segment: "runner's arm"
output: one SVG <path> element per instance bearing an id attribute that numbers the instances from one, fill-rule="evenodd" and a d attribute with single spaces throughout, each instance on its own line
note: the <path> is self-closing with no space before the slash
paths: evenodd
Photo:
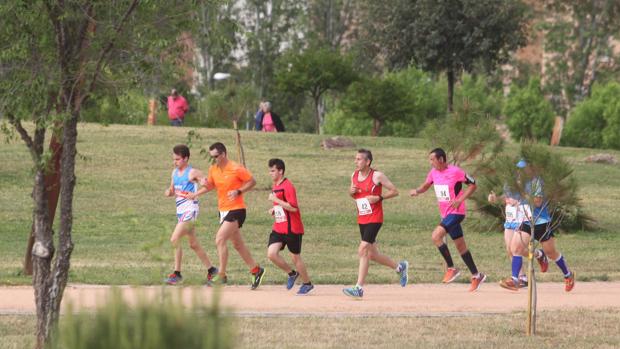
<path id="1" fill-rule="evenodd" d="M 165 193 L 164 193 L 166 197 L 170 197 L 174 196 L 175 192 L 174 187 L 174 181 L 172 175 L 171 176 L 171 180 L 170 185 L 165 191 Z"/>
<path id="2" fill-rule="evenodd" d="M 296 212 L 299 210 L 298 209 L 289 203 L 276 197 L 277 196 L 272 193 L 271 192 L 268 199 L 273 202 L 275 202 L 279 205 L 284 209 L 291 212 Z"/>
<path id="3" fill-rule="evenodd" d="M 398 191 L 394 184 L 390 181 L 386 175 L 381 172 L 376 171 L 374 172 L 373 181 L 375 183 L 380 184 L 387 189 L 387 192 L 381 196 L 373 195 L 367 197 L 370 203 L 375 203 L 383 200 L 388 199 L 395 197 L 399 195 Z"/>
<path id="4" fill-rule="evenodd" d="M 474 193 L 477 188 L 476 182 L 475 181 L 471 176 L 467 175 L 465 175 L 465 179 L 464 183 L 468 185 L 467 189 L 463 192 L 462 193 L 459 197 L 452 201 L 450 206 L 453 208 L 458 208 L 461 204 L 464 201 L 468 198 Z"/>
<path id="5" fill-rule="evenodd" d="M 355 195 L 355 194 L 359 191 L 359 188 L 358 187 L 354 185 L 353 181 L 353 177 L 355 174 L 354 172 L 351 176 L 351 185 L 349 189 L 349 194 L 353 199 Z"/>
<path id="6" fill-rule="evenodd" d="M 413 197 L 417 196 L 420 194 L 422 194 L 428 190 L 432 184 L 433 183 L 428 183 L 426 182 L 416 188 L 411 190 L 409 194 Z"/>

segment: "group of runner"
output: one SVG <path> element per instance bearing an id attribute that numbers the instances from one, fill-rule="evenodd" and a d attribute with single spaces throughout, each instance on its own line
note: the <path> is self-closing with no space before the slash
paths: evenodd
<path id="1" fill-rule="evenodd" d="M 175 268 L 165 281 L 174 286 L 182 281 L 181 269 L 182 251 L 178 239 L 188 236 L 190 246 L 196 253 L 207 269 L 207 285 L 227 283 L 228 241 L 232 241 L 233 246 L 247 265 L 252 278 L 251 289 L 259 288 L 266 270 L 255 262 L 245 244 L 240 231 L 247 215 L 243 195 L 257 184 L 251 173 L 244 167 L 228 158 L 225 145 L 218 142 L 208 148 L 213 162 L 206 175 L 189 164 L 190 151 L 186 145 L 178 145 L 173 148 L 174 169 L 172 173 L 170 186 L 164 195 L 176 197 L 177 215 L 178 221 L 170 240 L 175 249 Z M 449 283 L 460 277 L 460 272 L 454 265 L 445 237 L 449 234 L 471 275 L 470 292 L 477 291 L 487 278 L 477 267 L 465 241 L 461 224 L 466 214 L 465 200 L 476 191 L 476 181 L 458 166 L 448 164 L 444 150 L 437 148 L 429 152 L 429 161 L 432 168 L 422 184 L 409 192 L 411 197 L 418 197 L 433 185 L 442 220 L 432 233 L 432 239 L 447 266 L 442 282 Z M 342 290 L 344 295 L 361 300 L 364 294 L 363 288 L 371 260 L 394 270 L 403 288 L 407 285 L 409 264 L 405 259 L 397 262 L 378 251 L 377 237 L 383 222 L 383 201 L 399 196 L 398 190 L 385 174 L 372 168 L 373 155 L 369 149 L 359 149 L 355 158 L 355 170 L 351 177 L 349 192 L 357 207 L 357 218 L 361 239 L 358 249 L 359 264 L 357 284 Z M 269 211 L 274 220 L 268 243 L 267 257 L 287 274 L 286 289 L 291 290 L 300 276 L 303 283 L 296 294 L 304 296 L 314 289 L 300 253 L 304 230 L 294 185 L 285 176 L 285 162 L 280 159 L 272 159 L 267 163 L 272 181 L 272 190 L 267 199 L 274 205 Z M 500 282 L 502 287 L 515 291 L 527 285 L 521 276 L 522 256 L 527 255 L 527 243 L 532 232 L 527 214 L 522 212 L 530 207 L 509 188 L 504 188 L 503 197 L 506 203 L 505 241 L 512 265 L 512 276 Z M 548 256 L 554 260 L 565 276 L 565 290 L 570 291 L 574 286 L 574 274 L 567 267 L 563 257 L 555 248 L 553 233 L 548 227 L 551 222 L 540 179 L 536 177 L 526 184 L 526 190 L 533 198 L 534 208 L 528 217 L 534 217 L 534 235 L 544 248 L 535 252 L 543 273 L 548 270 Z M 217 190 L 220 225 L 215 238 L 219 259 L 219 268 L 213 265 L 197 240 L 194 225 L 199 209 L 198 197 L 213 189 Z M 287 246 L 294 266 L 290 266 L 279 253 Z M 528 171 L 528 164 L 524 160 L 517 162 L 517 168 Z M 499 198 L 492 192 L 488 200 L 494 202 Z"/>

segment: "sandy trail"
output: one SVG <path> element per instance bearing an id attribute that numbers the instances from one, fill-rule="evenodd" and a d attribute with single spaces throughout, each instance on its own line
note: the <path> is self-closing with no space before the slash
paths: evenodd
<path id="1" fill-rule="evenodd" d="M 483 285 L 477 293 L 468 293 L 466 284 L 415 284 L 402 288 L 397 285 L 366 285 L 364 299 L 359 301 L 343 296 L 342 285 L 317 285 L 309 296 L 295 296 L 296 289 L 287 292 L 283 286 L 263 285 L 257 291 L 251 291 L 248 286 L 227 286 L 222 289 L 221 299 L 222 305 L 239 316 L 319 316 L 323 317 L 360 316 L 404 316 L 411 317 L 434 316 L 468 316 L 525 311 L 527 304 L 527 289 L 514 292 L 505 290 L 493 283 Z M 613 309 L 620 312 L 620 282 L 583 282 L 577 284 L 572 292 L 566 294 L 561 283 L 539 283 L 538 288 L 538 310 L 585 308 L 592 309 Z M 205 287 L 119 286 L 124 298 L 131 302 L 141 298 L 151 299 L 165 292 L 180 295 L 188 305 L 196 298 L 209 304 L 214 294 L 214 289 Z M 28 286 L 0 287 L 0 314 L 33 314 L 35 310 L 33 288 Z M 104 302 L 111 290 L 110 286 L 71 284 L 66 289 L 63 304 L 70 302 L 77 308 L 92 309 Z"/>

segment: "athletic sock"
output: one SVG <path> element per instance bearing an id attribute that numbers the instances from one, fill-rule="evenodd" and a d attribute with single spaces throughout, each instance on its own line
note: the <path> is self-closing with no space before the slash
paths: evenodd
<path id="1" fill-rule="evenodd" d="M 310 282 L 306 283 L 303 283 L 303 285 L 306 285 L 309 286 L 313 284 Z"/>
<path id="2" fill-rule="evenodd" d="M 563 257 L 564 256 L 560 254 L 560 256 L 555 261 L 556 265 L 560 268 L 564 275 L 564 277 L 566 277 L 570 276 L 570 272 Z"/>
<path id="3" fill-rule="evenodd" d="M 174 273 L 176 276 L 181 277 L 182 277 L 181 274 L 181 272 L 180 271 L 176 271 L 175 269 Z"/>
<path id="4" fill-rule="evenodd" d="M 287 274 L 290 276 L 294 276 L 298 273 L 294 270 L 293 270 L 289 273 Z"/>
<path id="5" fill-rule="evenodd" d="M 516 280 L 518 280 L 519 275 L 522 265 L 523 261 L 523 257 L 521 256 L 513 256 L 512 259 L 512 278 Z"/>
<path id="6" fill-rule="evenodd" d="M 208 268 L 208 273 L 213 274 L 217 271 L 217 267 L 216 269 L 213 265 L 212 267 Z"/>
<path id="7" fill-rule="evenodd" d="M 544 256 L 544 251 L 541 249 L 536 249 L 535 252 L 534 256 L 538 259 Z"/>
<path id="8" fill-rule="evenodd" d="M 478 271 L 473 259 L 473 258 L 469 250 L 460 256 L 462 257 L 462 258 L 465 263 L 469 269 L 472 275 L 477 275 Z"/>
<path id="9" fill-rule="evenodd" d="M 446 244 L 442 244 L 442 245 L 438 247 L 439 252 L 440 252 L 444 259 L 446 263 L 448 268 L 454 268 L 454 266 L 453 261 L 451 257 L 450 252 L 447 245 Z"/>

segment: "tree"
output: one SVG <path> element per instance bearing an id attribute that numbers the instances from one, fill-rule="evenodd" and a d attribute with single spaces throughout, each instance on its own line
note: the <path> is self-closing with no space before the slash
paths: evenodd
<path id="1" fill-rule="evenodd" d="M 321 99 L 325 92 L 330 90 L 337 91 L 342 91 L 357 78 L 356 77 L 349 59 L 343 57 L 339 54 L 326 49 L 319 49 L 317 50 L 308 50 L 302 53 L 289 52 L 278 61 L 275 79 L 279 89 L 297 95 L 307 94 L 313 99 L 315 110 L 315 127 L 316 133 L 320 133 L 321 128 L 323 121 L 323 111 L 321 107 Z"/>
<path id="2" fill-rule="evenodd" d="M 544 97 L 540 84 L 540 80 L 536 78 L 531 78 L 527 87 L 523 88 L 514 87 L 505 104 L 504 113 L 507 118 L 507 124 L 511 132 L 512 137 L 517 141 L 524 140 L 531 140 L 550 141 L 554 120 L 554 114 L 551 104 Z"/>
<path id="3" fill-rule="evenodd" d="M 385 122 L 394 120 L 405 119 L 414 111 L 414 106 L 408 95 L 406 86 L 402 85 L 393 79 L 376 77 L 377 78 L 368 78 L 354 82 L 349 87 L 345 97 L 342 102 L 344 111 L 358 118 L 372 120 L 372 136 L 378 136 L 381 128 Z"/>
<path id="4" fill-rule="evenodd" d="M 374 26 L 370 31 L 376 37 L 375 41 L 385 46 L 382 53 L 387 60 L 388 66 L 392 68 L 406 67 L 413 62 L 427 70 L 438 73 L 445 72 L 448 80 L 448 111 L 453 112 L 453 98 L 454 84 L 462 71 L 471 71 L 477 63 L 491 71 L 499 64 L 508 60 L 510 52 L 526 44 L 526 6 L 520 1 L 472 0 L 423 0 L 409 1 L 399 0 L 397 6 L 390 2 L 371 2 L 369 13 L 377 15 L 373 20 L 366 21 L 367 25 Z M 390 11 L 384 7 L 394 7 Z"/>
<path id="5" fill-rule="evenodd" d="M 73 196 L 76 181 L 75 166 L 78 121 L 83 107 L 95 90 L 113 74 L 135 71 L 133 64 L 148 66 L 148 62 L 142 59 L 144 53 L 153 54 L 176 42 L 177 34 L 167 39 L 160 37 L 153 24 L 166 28 L 191 28 L 188 16 L 175 16 L 179 13 L 188 13 L 187 8 L 178 4 L 174 17 L 167 17 L 168 3 L 163 1 L 153 1 L 143 4 L 136 0 L 108 2 L 74 0 L 70 1 L 32 1 L 1 3 L 0 16 L 3 20 L 0 39 L 3 49 L 0 53 L 0 95 L 7 97 L 0 99 L 0 114 L 4 114 L 25 143 L 30 153 L 34 167 L 33 200 L 34 240 L 33 249 L 33 283 L 37 315 L 36 338 L 37 348 L 42 348 L 49 342 L 50 332 L 58 319 L 61 301 L 68 277 L 72 250 Z M 50 201 L 46 195 L 46 177 L 51 171 L 59 174 L 60 219 L 57 250 L 54 244 Z M 45 151 L 44 144 L 47 131 L 51 131 L 56 138 L 61 150 L 59 171 L 51 165 L 54 152 Z M 130 73 L 124 83 L 141 77 Z M 27 120 L 34 122 L 33 131 L 22 122 Z M 145 51 L 137 52 L 131 49 L 143 44 Z"/>
<path id="6" fill-rule="evenodd" d="M 330 48 L 338 51 L 344 46 L 350 45 L 355 37 L 357 32 L 358 8 L 359 3 L 354 0 L 309 0 L 308 8 L 309 26 L 308 35 L 313 47 L 321 47 Z"/>
<path id="7" fill-rule="evenodd" d="M 593 83 L 599 79 L 601 70 L 609 70 L 618 69 L 617 62 L 620 56 L 610 43 L 613 38 L 618 38 L 620 34 L 620 23 L 617 19 L 620 15 L 620 3 L 616 0 L 550 0 L 545 2 L 546 17 L 544 23 L 541 27 L 544 33 L 545 57 L 543 82 L 557 113 L 567 118 L 570 111 L 577 103 L 590 95 Z"/>

